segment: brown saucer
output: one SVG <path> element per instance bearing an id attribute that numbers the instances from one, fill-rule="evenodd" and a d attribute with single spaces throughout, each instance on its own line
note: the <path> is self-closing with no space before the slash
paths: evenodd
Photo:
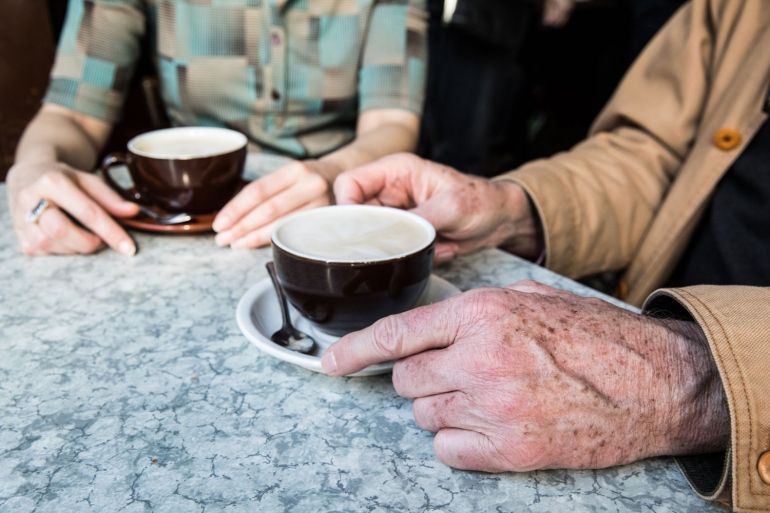
<path id="1" fill-rule="evenodd" d="M 187 223 L 172 225 L 166 225 L 160 224 L 150 217 L 140 214 L 132 218 L 115 218 L 119 223 L 126 227 L 138 230 L 155 233 L 174 234 L 192 234 L 213 232 L 212 225 L 214 219 L 218 211 L 208 214 L 193 215 L 193 220 Z M 244 186 L 248 185 L 250 181 L 242 178 L 237 188 L 236 195 Z"/>
<path id="2" fill-rule="evenodd" d="M 154 219 L 141 214 L 132 218 L 117 218 L 117 221 L 125 227 L 148 232 L 171 234 L 191 234 L 212 232 L 212 224 L 217 212 L 209 214 L 195 215 L 191 221 L 187 223 L 172 225 L 165 225 L 157 223 Z"/>

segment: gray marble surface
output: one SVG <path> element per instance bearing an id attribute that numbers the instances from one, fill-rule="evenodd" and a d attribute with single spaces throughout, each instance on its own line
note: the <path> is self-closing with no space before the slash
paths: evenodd
<path id="1" fill-rule="evenodd" d="M 670 459 L 656 459 L 602 471 L 550 471 L 496 475 L 451 470 L 433 456 L 431 434 L 421 431 L 412 420 L 410 402 L 395 395 L 388 376 L 342 379 L 325 377 L 263 355 L 244 338 L 233 319 L 236 303 L 249 286 L 264 276 L 263 265 L 270 251 L 234 251 L 215 247 L 212 236 L 157 236 L 135 233 L 141 251 L 131 259 L 107 251 L 91 257 L 24 257 L 16 251 L 3 185 L 0 189 L 0 507 L 1 513 L 88 512 L 501 512 L 651 512 L 724 511 L 696 498 Z M 530 277 L 587 295 L 590 291 L 573 282 L 498 251 L 484 251 L 436 271 L 462 289 L 503 284 Z"/>

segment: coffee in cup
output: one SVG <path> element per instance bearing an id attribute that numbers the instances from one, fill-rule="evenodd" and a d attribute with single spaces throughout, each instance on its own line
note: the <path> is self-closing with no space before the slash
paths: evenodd
<path id="1" fill-rule="evenodd" d="M 323 332 L 338 336 L 366 327 L 378 319 L 414 307 L 427 285 L 431 273 L 436 233 L 429 221 L 409 212 L 385 207 L 361 205 L 324 207 L 300 212 L 284 218 L 276 227 L 272 236 L 274 265 L 281 286 L 292 305 Z"/>
<path id="2" fill-rule="evenodd" d="M 101 168 L 106 181 L 126 199 L 137 202 L 149 207 L 157 207 L 168 212 L 184 212 L 194 214 L 210 214 L 216 212 L 235 195 L 241 183 L 241 178 L 246 156 L 247 138 L 239 132 L 223 128 L 205 127 L 179 127 L 148 132 L 130 139 L 127 153 L 112 153 L 105 158 Z M 116 183 L 110 173 L 112 167 L 121 164 L 126 165 L 134 185 L 127 189 Z"/>

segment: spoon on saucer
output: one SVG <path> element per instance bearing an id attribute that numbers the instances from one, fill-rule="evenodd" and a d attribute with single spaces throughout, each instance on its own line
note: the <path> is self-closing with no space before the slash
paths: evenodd
<path id="1" fill-rule="evenodd" d="M 194 219 L 190 214 L 184 213 L 162 214 L 152 209 L 142 205 L 139 205 L 139 209 L 141 213 L 153 219 L 157 223 L 163 225 L 173 225 L 186 223 L 191 221 Z"/>
<path id="2" fill-rule="evenodd" d="M 283 326 L 270 337 L 273 342 L 293 351 L 305 354 L 312 354 L 316 348 L 316 343 L 314 339 L 308 335 L 296 329 L 292 324 L 290 319 L 287 301 L 286 297 L 276 275 L 273 262 L 267 262 L 266 268 L 276 293 L 281 311 Z"/>

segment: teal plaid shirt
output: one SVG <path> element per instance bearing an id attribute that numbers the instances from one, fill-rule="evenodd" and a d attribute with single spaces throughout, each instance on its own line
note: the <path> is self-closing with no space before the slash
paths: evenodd
<path id="1" fill-rule="evenodd" d="M 383 108 L 421 112 L 426 68 L 426 0 L 71 0 L 45 100 L 112 123 L 118 120 L 130 80 L 145 39 L 153 55 L 168 116 L 174 125 L 226 126 L 241 131 L 259 146 L 298 158 L 322 155 L 351 141 L 355 135 L 355 121 L 359 111 Z"/>

